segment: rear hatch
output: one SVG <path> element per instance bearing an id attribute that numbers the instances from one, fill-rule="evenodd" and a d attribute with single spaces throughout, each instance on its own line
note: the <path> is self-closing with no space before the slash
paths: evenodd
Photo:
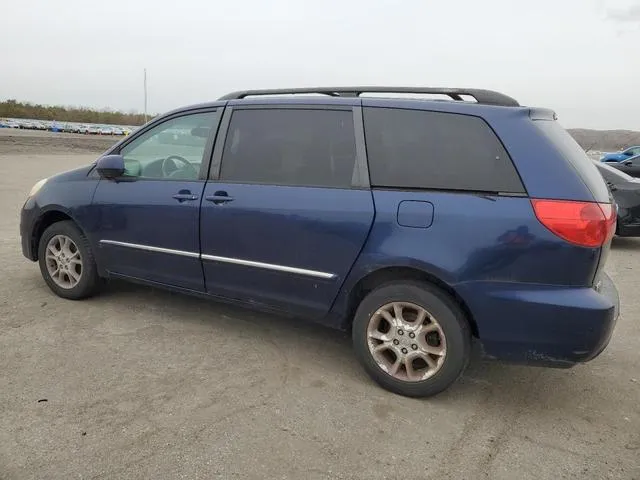
<path id="1" fill-rule="evenodd" d="M 610 205 L 611 210 L 604 213 L 613 216 L 614 221 L 617 216 L 615 202 L 601 174 L 583 149 L 565 129 L 555 120 L 542 119 L 533 121 L 536 126 L 572 167 L 591 193 L 594 201 L 606 209 L 606 205 Z M 613 230 L 608 234 L 608 239 L 601 247 L 598 265 L 593 280 L 593 286 L 597 289 L 610 251 L 611 239 L 615 230 L 615 225 L 607 227 Z"/>

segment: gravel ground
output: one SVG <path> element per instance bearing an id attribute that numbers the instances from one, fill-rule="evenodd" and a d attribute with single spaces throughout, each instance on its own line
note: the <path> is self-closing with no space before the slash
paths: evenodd
<path id="1" fill-rule="evenodd" d="M 640 479 L 640 298 L 637 293 L 640 270 L 640 239 L 616 239 L 607 269 L 620 290 L 622 314 L 608 349 L 594 361 L 565 371 L 475 361 L 455 386 L 434 399 L 418 400 L 397 397 L 376 387 L 357 366 L 346 335 L 304 323 L 260 314 L 143 287 L 114 283 L 97 298 L 76 303 L 53 297 L 41 278 L 37 266 L 20 256 L 18 212 L 31 185 L 41 178 L 91 161 L 95 149 L 103 151 L 111 140 L 78 136 L 22 135 L 0 130 L 0 163 L 5 168 L 0 180 L 0 262 L 0 479 L 136 478 L 365 479 L 576 479 Z"/>
<path id="2" fill-rule="evenodd" d="M 0 154 L 23 154 L 27 153 L 42 154 L 62 154 L 95 153 L 99 154 L 124 137 L 75 134 L 12 129 L 0 129 Z"/>

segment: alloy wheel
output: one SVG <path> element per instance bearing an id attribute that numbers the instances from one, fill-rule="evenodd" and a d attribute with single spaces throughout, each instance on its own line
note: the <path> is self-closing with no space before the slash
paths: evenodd
<path id="1" fill-rule="evenodd" d="M 408 382 L 416 382 L 423 381 L 431 377 L 440 370 L 446 357 L 447 349 L 445 335 L 439 323 L 426 309 L 412 303 L 402 302 L 391 302 L 380 307 L 370 318 L 367 329 L 367 341 L 370 353 L 380 369 L 396 379 Z"/>
<path id="2" fill-rule="evenodd" d="M 74 241 L 70 237 L 60 234 L 52 237 L 47 244 L 45 256 L 46 265 L 48 273 L 55 284 L 64 289 L 71 289 L 75 287 L 81 279 L 83 271 L 82 257 L 80 251 Z"/>

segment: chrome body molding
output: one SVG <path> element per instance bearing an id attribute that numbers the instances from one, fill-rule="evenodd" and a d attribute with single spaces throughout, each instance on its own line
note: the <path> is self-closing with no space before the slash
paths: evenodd
<path id="1" fill-rule="evenodd" d="M 265 269 L 308 276 L 325 279 L 332 279 L 336 277 L 336 274 L 287 266 L 266 263 L 247 260 L 203 254 L 201 256 L 202 260 L 225 263 Z"/>
<path id="2" fill-rule="evenodd" d="M 104 244 L 147 251 L 181 256 L 196 258 L 200 257 L 199 253 L 165 248 L 131 243 L 117 241 L 111 240 L 100 240 L 99 244 Z"/>
<path id="3" fill-rule="evenodd" d="M 198 258 L 204 261 L 218 262 L 237 265 L 295 274 L 323 279 L 334 279 L 336 274 L 294 267 L 267 263 L 241 259 L 204 254 L 193 252 L 165 248 L 104 239 L 98 242 L 102 245 L 110 245 L 158 253 L 182 256 L 192 258 Z"/>

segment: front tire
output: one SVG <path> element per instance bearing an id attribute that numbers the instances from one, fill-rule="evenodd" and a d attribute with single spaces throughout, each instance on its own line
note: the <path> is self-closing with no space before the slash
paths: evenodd
<path id="1" fill-rule="evenodd" d="M 352 339 L 356 355 L 368 374 L 385 389 L 400 395 L 412 397 L 427 397 L 442 392 L 457 380 L 468 364 L 471 350 L 471 334 L 467 320 L 460 308 L 448 295 L 433 285 L 417 282 L 391 282 L 378 287 L 366 296 L 357 309 L 352 327 Z"/>
<path id="2" fill-rule="evenodd" d="M 97 271 L 95 260 L 88 240 L 76 225 L 71 221 L 62 221 L 53 224 L 44 231 L 39 241 L 38 258 L 41 273 L 49 288 L 57 295 L 63 298 L 77 300 L 93 296 L 98 290 L 102 283 Z"/>

